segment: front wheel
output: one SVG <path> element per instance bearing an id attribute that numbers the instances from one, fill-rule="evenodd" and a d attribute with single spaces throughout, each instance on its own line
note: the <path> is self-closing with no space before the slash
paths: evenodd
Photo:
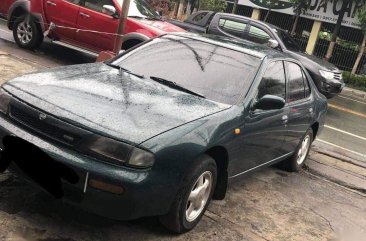
<path id="1" fill-rule="evenodd" d="M 18 17 L 14 24 L 13 29 L 13 36 L 15 41 L 19 47 L 32 50 L 33 49 L 37 48 L 42 43 L 43 39 L 43 35 L 41 30 L 37 24 L 32 17 L 27 16 Z"/>
<path id="2" fill-rule="evenodd" d="M 313 140 L 313 133 L 312 128 L 309 128 L 304 136 L 301 140 L 293 156 L 280 163 L 280 167 L 288 171 L 296 172 L 300 171 L 305 162 L 306 159 L 310 150 L 311 144 Z"/>
<path id="3" fill-rule="evenodd" d="M 161 217 L 160 218 L 161 223 L 169 230 L 176 233 L 184 233 L 194 228 L 199 222 L 207 208 L 211 200 L 216 185 L 217 175 L 217 169 L 215 161 L 211 157 L 204 155 L 198 159 L 186 177 L 182 188 L 178 193 L 176 198 L 168 214 Z"/>

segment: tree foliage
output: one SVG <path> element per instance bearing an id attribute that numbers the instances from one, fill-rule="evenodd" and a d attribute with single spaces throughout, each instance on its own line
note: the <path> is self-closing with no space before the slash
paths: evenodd
<path id="1" fill-rule="evenodd" d="M 147 0 L 148 3 L 153 7 L 155 11 L 162 12 L 164 16 L 165 15 L 168 15 L 171 9 L 172 2 L 169 0 Z"/>
<path id="2" fill-rule="evenodd" d="M 290 3 L 292 3 L 294 13 L 296 14 L 294 15 L 300 15 L 305 13 L 308 9 L 310 5 L 310 1 L 308 0 L 289 0 Z"/>
<path id="3" fill-rule="evenodd" d="M 363 5 L 363 6 L 359 8 L 356 14 L 356 16 L 359 22 L 360 22 L 361 28 L 365 33 L 366 31 L 366 5 Z"/>
<path id="4" fill-rule="evenodd" d="M 200 9 L 205 10 L 209 10 L 218 12 L 222 12 L 226 7 L 226 1 L 222 0 L 200 0 Z"/>

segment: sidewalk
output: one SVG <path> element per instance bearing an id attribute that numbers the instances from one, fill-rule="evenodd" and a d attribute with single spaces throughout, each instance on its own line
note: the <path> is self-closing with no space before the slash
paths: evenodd
<path id="1" fill-rule="evenodd" d="M 41 68 L 41 67 L 36 64 L 26 60 L 24 60 L 8 54 L 4 52 L 0 51 L 0 85 L 4 83 L 6 81 L 16 77 L 20 75 L 36 71 Z"/>

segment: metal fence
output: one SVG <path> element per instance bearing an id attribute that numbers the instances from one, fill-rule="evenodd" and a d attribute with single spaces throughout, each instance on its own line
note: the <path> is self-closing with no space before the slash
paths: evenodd
<path id="1" fill-rule="evenodd" d="M 339 34 L 339 38 L 336 45 L 330 62 L 332 63 L 342 70 L 347 71 L 351 71 L 356 60 L 363 37 L 362 31 L 357 29 L 342 26 Z M 309 37 L 314 21 L 312 20 L 300 17 L 295 34 L 293 37 L 297 42 L 302 50 L 305 51 L 309 38 Z M 275 12 L 270 12 L 267 22 L 290 32 L 294 23 L 295 17 L 291 15 Z M 320 58 L 324 58 L 326 54 L 330 41 L 325 39 L 319 39 L 317 43 L 313 54 Z M 253 9 L 249 7 L 238 4 L 236 14 L 250 17 L 252 15 Z M 327 23 L 323 23 L 321 31 L 324 32 L 332 33 L 335 26 L 335 24 Z M 364 71 L 366 74 L 366 53 L 362 57 L 361 62 L 358 68 L 357 73 Z M 261 9 L 260 21 L 264 21 L 268 10 Z M 225 12 L 232 13 L 233 2 L 228 2 Z"/>
<path id="2" fill-rule="evenodd" d="M 244 16 L 251 17 L 253 10 L 253 8 L 247 6 L 241 5 L 237 5 L 236 11 L 235 15 L 236 14 Z M 224 12 L 227 13 L 232 13 L 233 7 L 234 4 L 231 2 L 227 2 L 227 4 L 226 8 Z"/>

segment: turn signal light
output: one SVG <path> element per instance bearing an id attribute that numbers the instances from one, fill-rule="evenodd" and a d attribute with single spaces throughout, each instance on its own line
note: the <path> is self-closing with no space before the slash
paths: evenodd
<path id="1" fill-rule="evenodd" d="M 89 186 L 103 191 L 108 192 L 115 194 L 120 195 L 124 193 L 124 188 L 120 186 L 104 182 L 99 180 L 91 179 L 90 179 L 88 184 Z"/>

